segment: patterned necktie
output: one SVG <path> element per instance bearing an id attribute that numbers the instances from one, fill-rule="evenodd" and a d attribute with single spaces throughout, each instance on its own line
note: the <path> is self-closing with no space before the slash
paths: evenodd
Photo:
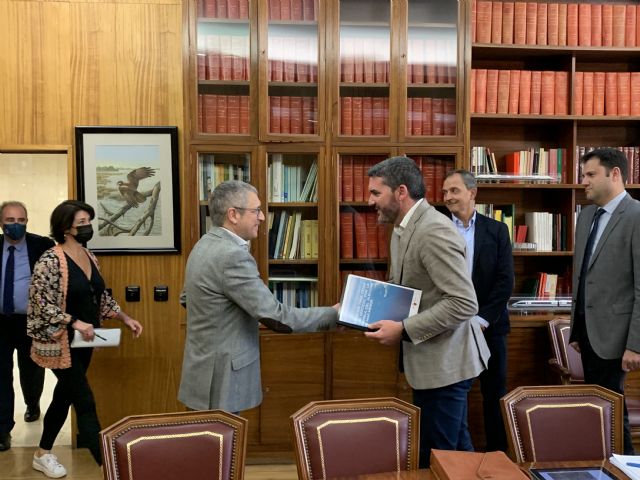
<path id="1" fill-rule="evenodd" d="M 578 303 L 577 307 L 580 312 L 584 312 L 584 295 L 585 279 L 593 249 L 598 230 L 599 221 L 601 216 L 606 211 L 602 208 L 598 208 L 595 213 L 593 218 L 591 231 L 588 237 L 584 252 L 580 275 L 578 291 Z"/>
<path id="2" fill-rule="evenodd" d="M 3 304 L 3 313 L 7 315 L 14 313 L 14 256 L 15 246 L 8 246 L 9 255 L 7 259 L 4 275 Z"/>

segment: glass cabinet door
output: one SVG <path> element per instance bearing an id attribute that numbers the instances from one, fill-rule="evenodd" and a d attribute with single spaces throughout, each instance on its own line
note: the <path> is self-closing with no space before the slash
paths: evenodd
<path id="1" fill-rule="evenodd" d="M 457 24 L 459 3 L 448 0 L 408 0 L 407 65 L 407 99 L 406 136 L 418 137 L 456 135 L 456 86 L 458 58 L 457 50 L 458 40 Z"/>

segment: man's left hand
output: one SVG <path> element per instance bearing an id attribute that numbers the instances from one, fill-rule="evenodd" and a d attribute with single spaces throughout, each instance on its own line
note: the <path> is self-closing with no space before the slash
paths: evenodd
<path id="1" fill-rule="evenodd" d="M 624 353 L 622 360 L 622 370 L 626 372 L 632 372 L 630 371 L 640 370 L 640 354 L 633 351 L 627 349 Z"/>
<path id="2" fill-rule="evenodd" d="M 365 336 L 372 339 L 377 340 L 382 344 L 391 346 L 399 343 L 402 337 L 403 327 L 403 323 L 401 322 L 390 320 L 381 320 L 371 324 L 368 327 L 377 331 L 371 332 L 365 332 Z"/>

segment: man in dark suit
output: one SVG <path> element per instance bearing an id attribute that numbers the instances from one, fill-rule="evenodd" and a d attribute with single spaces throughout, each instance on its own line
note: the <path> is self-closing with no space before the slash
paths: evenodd
<path id="1" fill-rule="evenodd" d="M 586 383 L 595 384 L 623 394 L 625 376 L 627 372 L 640 369 L 640 279 L 640 202 L 632 198 L 625 190 L 628 172 L 627 160 L 623 152 L 610 148 L 600 148 L 585 154 L 581 160 L 583 177 L 582 181 L 587 199 L 595 203 L 582 209 L 577 220 L 575 236 L 573 275 L 573 301 L 570 343 L 581 355 Z M 624 454 L 629 455 L 634 453 L 625 401 L 624 416 Z"/>
<path id="2" fill-rule="evenodd" d="M 475 209 L 475 200 L 477 193 L 477 185 L 475 177 L 467 170 L 455 170 L 448 173 L 443 184 L 444 201 L 458 230 L 467 243 L 467 266 L 471 275 L 479 306 L 478 317 L 483 326 L 484 335 L 491 354 L 487 370 L 480 374 L 487 451 L 497 450 L 506 451 L 508 446 L 499 403 L 500 398 L 506 394 L 506 380 L 507 360 L 506 337 L 510 330 L 507 303 L 512 293 L 514 282 L 513 260 L 510 237 L 507 226 L 503 223 L 477 213 Z"/>
<path id="3" fill-rule="evenodd" d="M 24 418 L 26 422 L 36 421 L 40 415 L 39 403 L 44 381 L 44 370 L 33 362 L 30 357 L 31 340 L 26 331 L 27 298 L 34 264 L 45 251 L 55 244 L 48 238 L 25 232 L 28 220 L 26 205 L 16 201 L 10 201 L 0 204 L 0 218 L 2 222 L 3 235 L 0 235 L 0 412 L 0 451 L 8 450 L 11 445 L 11 434 L 14 424 L 13 353 L 17 349 L 21 388 L 27 408 Z"/>

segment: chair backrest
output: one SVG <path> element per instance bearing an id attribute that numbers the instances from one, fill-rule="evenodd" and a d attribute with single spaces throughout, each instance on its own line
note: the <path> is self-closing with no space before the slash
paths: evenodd
<path id="1" fill-rule="evenodd" d="M 311 402 L 291 416 L 298 473 L 299 478 L 303 480 L 312 480 L 407 470 L 414 470 L 418 469 L 420 411 L 418 407 L 395 398 L 374 398 L 370 399 L 336 400 Z"/>
<path id="2" fill-rule="evenodd" d="M 584 376 L 582 363 L 580 354 L 573 348 L 569 345 L 570 329 L 570 320 L 565 318 L 557 318 L 549 321 L 548 325 L 554 358 L 550 360 L 550 363 L 557 366 L 560 371 L 561 383 L 567 384 L 584 383 Z"/>
<path id="3" fill-rule="evenodd" d="M 149 479 L 178 480 L 186 479 L 193 480 L 205 479 L 228 480 L 242 480 L 244 475 L 244 464 L 246 448 L 246 433 L 247 419 L 219 410 L 131 416 L 127 417 L 100 432 L 104 462 L 104 480 L 144 480 Z"/>
<path id="4" fill-rule="evenodd" d="M 597 460 L 607 459 L 614 453 L 622 453 L 623 423 L 623 396 L 617 393 L 596 385 L 554 385 L 550 386 L 529 386 L 519 387 L 506 395 L 501 400 L 503 416 L 509 436 L 510 447 L 517 463 L 526 462 Z"/>

